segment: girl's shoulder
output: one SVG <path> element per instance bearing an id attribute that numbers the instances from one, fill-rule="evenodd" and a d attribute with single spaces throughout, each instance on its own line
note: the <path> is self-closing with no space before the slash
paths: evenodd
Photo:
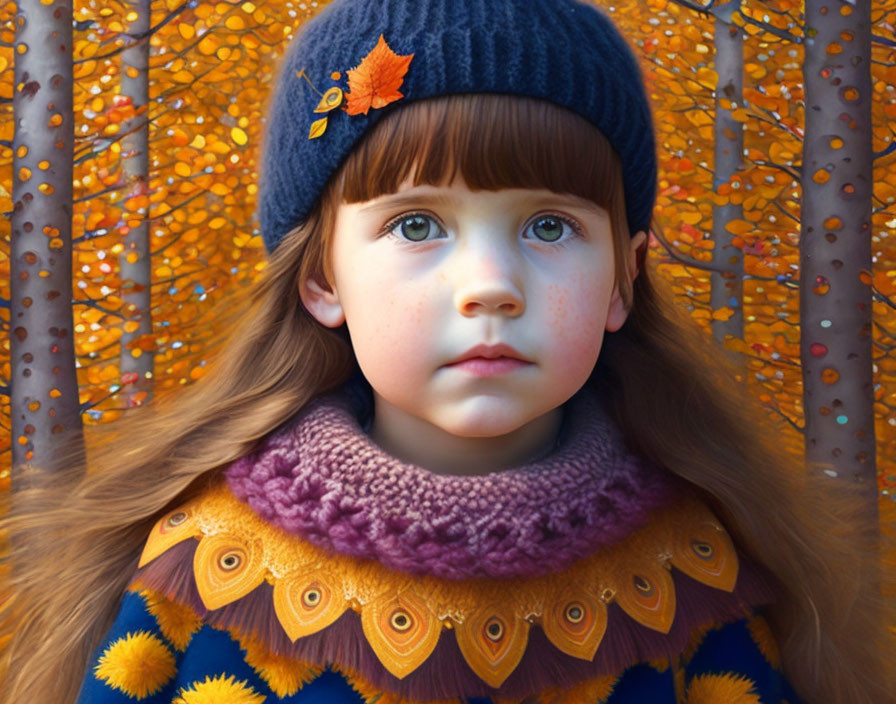
<path id="1" fill-rule="evenodd" d="M 386 691 L 420 702 L 462 696 L 520 696 L 556 688 L 608 686 L 639 663 L 680 663 L 695 652 L 695 636 L 754 617 L 755 610 L 775 599 L 761 570 L 740 553 L 722 524 L 703 502 L 689 493 L 652 512 L 642 525 L 610 544 L 604 544 L 565 568 L 514 578 L 449 579 L 426 570 L 422 562 L 399 569 L 355 550 L 335 551 L 333 540 L 310 529 L 287 531 L 238 497 L 222 481 L 159 519 L 148 538 L 129 589 L 156 598 L 155 609 L 184 609 L 177 623 L 226 631 L 242 645 L 247 658 L 286 657 L 319 673 L 324 667 L 339 667 L 361 690 Z"/>

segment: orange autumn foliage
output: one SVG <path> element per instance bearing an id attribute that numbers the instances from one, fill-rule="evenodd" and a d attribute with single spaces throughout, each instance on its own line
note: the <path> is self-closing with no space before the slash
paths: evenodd
<path id="1" fill-rule="evenodd" d="M 381 34 L 376 46 L 355 69 L 348 70 L 347 74 L 350 92 L 346 94 L 347 104 L 345 110 L 349 115 L 366 114 L 370 108 L 381 108 L 403 97 L 399 90 L 414 54 L 399 56 L 390 48 Z"/>

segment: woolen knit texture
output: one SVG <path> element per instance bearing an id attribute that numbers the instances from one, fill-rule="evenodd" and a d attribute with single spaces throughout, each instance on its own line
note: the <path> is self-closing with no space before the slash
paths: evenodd
<path id="1" fill-rule="evenodd" d="M 267 521 L 314 544 L 346 555 L 376 559 L 394 570 L 456 579 L 478 577 L 519 578 L 559 571 L 600 548 L 614 544 L 645 524 L 651 512 L 679 498 L 680 485 L 671 473 L 630 453 L 624 446 L 620 430 L 602 408 L 592 392 L 584 388 L 565 404 L 563 425 L 554 449 L 544 458 L 513 468 L 475 476 L 437 474 L 384 452 L 364 431 L 361 422 L 366 411 L 359 404 L 359 396 L 344 390 L 315 399 L 289 421 L 265 438 L 259 448 L 228 466 L 226 475 L 231 491 Z"/>
<path id="2" fill-rule="evenodd" d="M 429 97 L 466 93 L 503 93 L 543 99 L 573 111 L 598 127 L 621 157 L 629 234 L 648 228 L 656 196 L 657 167 L 653 121 L 641 71 L 633 52 L 609 18 L 589 2 L 574 0 L 334 0 L 301 28 L 288 47 L 269 109 L 261 162 L 258 212 L 262 239 L 271 254 L 286 233 L 306 220 L 327 182 L 364 134 L 391 110 Z M 309 124 L 323 115 L 313 112 L 321 97 L 296 73 L 303 70 L 321 94 L 334 85 L 347 89 L 346 71 L 356 68 L 376 44 L 381 33 L 396 55 L 414 55 L 399 91 L 405 97 L 366 114 L 349 115 L 338 108 L 330 112 L 325 134 L 309 140 Z M 329 76 L 337 70 L 343 75 L 336 81 Z"/>

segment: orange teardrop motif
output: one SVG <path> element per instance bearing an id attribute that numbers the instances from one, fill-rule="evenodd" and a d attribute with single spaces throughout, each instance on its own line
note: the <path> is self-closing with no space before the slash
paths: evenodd
<path id="1" fill-rule="evenodd" d="M 397 594 L 386 593 L 364 606 L 361 616 L 362 628 L 365 636 L 377 656 L 385 668 L 399 679 L 411 673 L 425 661 L 436 647 L 442 628 L 441 622 L 429 609 L 425 600 L 408 587 Z"/>
<path id="2" fill-rule="evenodd" d="M 346 611 L 347 605 L 341 585 L 337 581 L 330 573 L 323 569 L 310 572 L 299 571 L 276 581 L 273 595 L 274 607 L 279 621 L 292 641 L 321 630 L 335 621 Z"/>
<path id="3" fill-rule="evenodd" d="M 217 609 L 244 596 L 253 590 L 264 581 L 265 571 L 261 546 L 257 540 L 244 540 L 232 534 L 218 534 L 205 537 L 201 540 L 194 556 L 193 569 L 197 589 L 204 604 L 209 610 Z"/>
<path id="4" fill-rule="evenodd" d="M 198 537 L 202 535 L 200 528 L 196 522 L 192 502 L 190 502 L 166 514 L 156 522 L 148 537 L 138 563 L 138 568 L 142 567 L 175 545 L 191 537 Z"/>
<path id="5" fill-rule="evenodd" d="M 466 661 L 476 674 L 492 687 L 499 687 L 513 671 L 519 663 L 524 653 L 528 640 L 529 622 L 519 617 L 512 609 L 503 603 L 494 603 L 467 613 L 463 622 L 454 627 L 458 645 Z"/>
<path id="6" fill-rule="evenodd" d="M 541 625 L 548 639 L 560 650 L 574 657 L 592 661 L 606 631 L 608 619 L 606 604 L 594 594 L 581 588 L 569 587 L 562 592 L 545 611 Z"/>

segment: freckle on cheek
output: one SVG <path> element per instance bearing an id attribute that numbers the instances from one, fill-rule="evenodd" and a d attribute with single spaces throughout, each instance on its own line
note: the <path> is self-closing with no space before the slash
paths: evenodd
<path id="1" fill-rule="evenodd" d="M 568 300 L 566 291 L 558 290 L 556 286 L 551 285 L 548 290 L 549 311 L 555 320 L 565 319 L 567 313 L 568 305 L 567 307 Z"/>
<path id="2" fill-rule="evenodd" d="M 559 319 L 564 319 L 567 317 L 568 305 L 568 296 L 566 293 L 562 293 L 556 297 L 555 316 Z"/>
<path id="3" fill-rule="evenodd" d="M 414 309 L 414 317 L 415 323 L 419 326 L 423 324 L 423 307 L 422 303 L 417 303 Z"/>

